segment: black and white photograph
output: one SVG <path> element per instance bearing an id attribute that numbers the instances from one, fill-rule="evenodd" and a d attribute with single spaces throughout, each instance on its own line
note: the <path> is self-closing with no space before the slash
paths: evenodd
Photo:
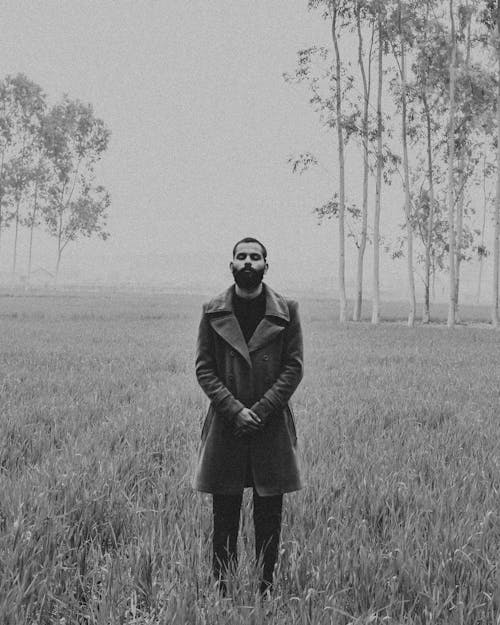
<path id="1" fill-rule="evenodd" d="M 0 72 L 0 625 L 498 625 L 500 621 L 500 2 L 487 0 L 7 0 L 1 5 Z"/>

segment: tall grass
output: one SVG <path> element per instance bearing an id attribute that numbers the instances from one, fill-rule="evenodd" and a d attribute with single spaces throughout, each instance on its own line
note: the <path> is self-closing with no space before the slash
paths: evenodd
<path id="1" fill-rule="evenodd" d="M 193 373 L 194 344 L 201 300 L 193 296 L 151 296 L 143 298 L 117 294 L 111 297 L 2 298 L 0 320 L 0 620 L 1 624 L 90 623 L 168 624 L 309 623 L 313 624 L 382 623 L 496 623 L 500 608 L 500 546 L 499 335 L 490 329 L 462 327 L 450 332 L 440 327 L 407 328 L 395 322 L 374 329 L 367 324 L 336 325 L 328 301 L 301 301 L 306 350 L 306 376 L 294 399 L 306 489 L 287 496 L 275 596 L 261 604 L 257 598 L 257 577 L 254 570 L 249 497 L 245 497 L 239 568 L 228 600 L 217 597 L 210 574 L 211 498 L 192 491 L 189 484 L 206 403 Z"/>

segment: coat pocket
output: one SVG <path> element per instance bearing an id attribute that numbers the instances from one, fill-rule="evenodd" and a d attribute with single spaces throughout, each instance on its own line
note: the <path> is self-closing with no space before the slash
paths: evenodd
<path id="1" fill-rule="evenodd" d="M 286 410 L 288 417 L 289 428 L 291 432 L 294 442 L 297 442 L 297 434 L 294 417 L 293 412 L 290 406 L 288 405 L 287 404 Z"/>
<path id="2" fill-rule="evenodd" d="M 201 440 L 203 443 L 206 439 L 213 420 L 214 412 L 212 406 L 210 406 L 204 421 L 201 433 Z"/>

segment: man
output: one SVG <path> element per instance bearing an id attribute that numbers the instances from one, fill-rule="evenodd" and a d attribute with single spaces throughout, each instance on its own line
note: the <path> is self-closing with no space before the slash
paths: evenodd
<path id="1" fill-rule="evenodd" d="M 256 558 L 263 566 L 260 588 L 262 594 L 271 590 L 280 537 L 283 493 L 301 489 L 301 483 L 296 453 L 297 436 L 289 400 L 301 380 L 303 372 L 303 353 L 301 329 L 296 302 L 285 299 L 261 281 L 268 269 L 266 248 L 258 240 L 249 237 L 235 243 L 230 267 L 236 284 L 203 306 L 197 345 L 196 373 L 199 384 L 210 400 L 210 406 L 202 430 L 200 451 L 194 479 L 194 489 L 213 494 L 213 573 L 221 591 L 225 593 L 228 568 L 237 562 L 237 542 L 242 494 L 245 487 L 253 487 L 253 493 Z"/>

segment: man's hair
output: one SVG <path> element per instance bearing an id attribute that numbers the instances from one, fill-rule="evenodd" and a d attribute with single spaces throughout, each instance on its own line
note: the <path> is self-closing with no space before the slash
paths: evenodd
<path id="1" fill-rule="evenodd" d="M 267 251 L 265 246 L 258 240 L 252 237 L 245 237 L 237 242 L 234 246 L 233 249 L 233 259 L 235 255 L 238 245 L 242 243 L 255 243 L 259 245 L 261 247 L 262 253 L 264 260 L 267 260 Z"/>

